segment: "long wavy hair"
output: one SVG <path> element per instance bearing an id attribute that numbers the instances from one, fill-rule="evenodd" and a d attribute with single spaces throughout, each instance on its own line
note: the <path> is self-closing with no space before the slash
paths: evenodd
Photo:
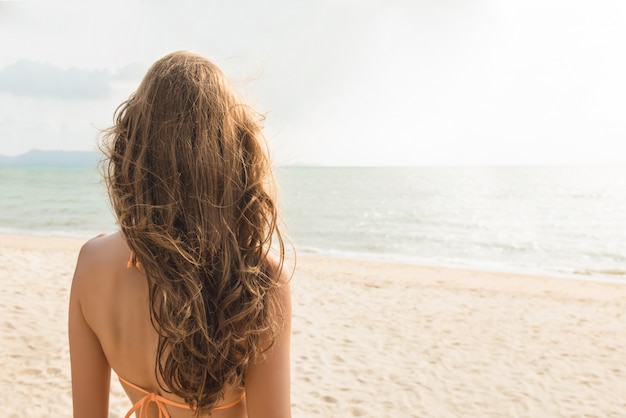
<path id="1" fill-rule="evenodd" d="M 134 256 L 134 265 L 147 275 L 151 320 L 159 335 L 155 371 L 162 389 L 180 397 L 199 414 L 210 412 L 221 399 L 225 384 L 243 386 L 248 363 L 261 357 L 272 345 L 282 326 L 282 308 L 278 294 L 280 271 L 283 267 L 284 245 L 279 228 L 269 159 L 261 132 L 262 117 L 240 99 L 217 67 L 206 58 L 186 52 L 176 52 L 161 58 L 150 68 L 136 92 L 116 110 L 114 126 L 104 132 L 105 177 L 112 205 L 122 232 Z M 275 249 L 269 255 L 273 241 Z"/>

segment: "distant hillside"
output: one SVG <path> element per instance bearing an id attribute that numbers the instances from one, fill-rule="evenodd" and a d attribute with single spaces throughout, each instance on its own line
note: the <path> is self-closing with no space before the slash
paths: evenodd
<path id="1" fill-rule="evenodd" d="M 103 158 L 100 153 L 92 151 L 54 151 L 32 150 L 24 154 L 12 157 L 0 155 L 0 165 L 40 166 L 56 166 L 83 167 L 96 166 L 98 162 Z"/>

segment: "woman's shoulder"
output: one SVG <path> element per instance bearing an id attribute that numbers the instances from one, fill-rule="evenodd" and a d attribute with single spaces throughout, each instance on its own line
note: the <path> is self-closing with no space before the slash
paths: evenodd
<path id="1" fill-rule="evenodd" d="M 79 255 L 79 262 L 91 264 L 113 263 L 121 257 L 127 257 L 130 251 L 125 241 L 120 232 L 109 234 L 101 234 L 85 242 L 81 248 Z"/>
<path id="2" fill-rule="evenodd" d="M 93 290 L 94 286 L 100 287 L 106 284 L 109 280 L 105 279 L 115 276 L 115 272 L 126 267 L 125 260 L 127 260 L 130 252 L 120 232 L 111 234 L 101 234 L 87 241 L 81 248 L 79 254 L 73 281 L 73 286 L 81 289 L 88 288 Z"/>

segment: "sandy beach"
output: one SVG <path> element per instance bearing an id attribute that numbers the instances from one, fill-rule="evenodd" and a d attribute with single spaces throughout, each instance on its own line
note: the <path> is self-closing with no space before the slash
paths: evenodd
<path id="1" fill-rule="evenodd" d="M 626 284 L 620 284 L 442 268 L 300 256 L 292 283 L 294 307 L 292 357 L 292 402 L 295 417 L 625 417 L 626 409 Z M 71 417 L 71 398 L 67 328 L 67 305 L 74 264 L 83 239 L 31 237 L 0 235 L 0 341 L 0 356 L 4 367 L 0 379 L 0 415 L 10 417 L 38 416 Z M 111 392 L 110 417 L 123 417 L 130 405 L 114 377 Z"/>

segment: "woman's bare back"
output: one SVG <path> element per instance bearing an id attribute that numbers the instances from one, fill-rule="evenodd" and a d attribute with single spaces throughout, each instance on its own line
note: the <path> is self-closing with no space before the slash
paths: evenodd
<path id="1" fill-rule="evenodd" d="M 74 286 L 78 286 L 81 310 L 85 320 L 99 341 L 104 355 L 109 365 L 118 375 L 145 390 L 183 404 L 183 400 L 163 391 L 159 386 L 155 374 L 155 361 L 158 336 L 150 320 L 147 280 L 139 269 L 126 267 L 131 253 L 120 233 L 109 235 L 101 235 L 89 241 L 81 251 Z M 245 398 L 229 409 L 214 411 L 213 417 L 235 418 L 246 417 Z M 224 391 L 224 400 L 219 404 L 227 404 L 241 397 L 243 390 L 227 386 Z M 165 406 L 172 418 L 193 417 L 193 411 L 173 406 Z M 121 383 L 133 404 L 141 400 L 145 395 L 138 390 Z M 151 405 L 151 416 L 159 416 L 155 405 Z"/>

